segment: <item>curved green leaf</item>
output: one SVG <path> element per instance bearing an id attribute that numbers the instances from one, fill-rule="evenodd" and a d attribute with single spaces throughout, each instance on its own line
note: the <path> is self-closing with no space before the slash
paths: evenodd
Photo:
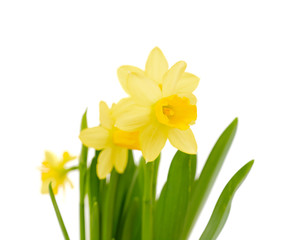
<path id="1" fill-rule="evenodd" d="M 191 155 L 178 151 L 175 155 L 172 161 L 169 171 L 167 181 L 164 186 L 161 193 L 160 197 L 156 205 L 155 235 L 155 239 L 161 239 L 172 240 L 179 239 L 185 219 L 185 215 L 187 210 L 188 204 L 191 188 L 191 183 L 193 183 L 193 170 L 195 163 L 196 158 Z"/>
<path id="2" fill-rule="evenodd" d="M 217 202 L 213 212 L 209 221 L 203 233 L 200 238 L 200 240 L 215 240 L 221 231 L 224 226 L 229 214 L 233 197 L 237 190 L 245 179 L 250 171 L 254 161 L 252 160 L 242 167 L 231 179 L 227 184 L 221 194 Z"/>
<path id="3" fill-rule="evenodd" d="M 132 150 L 128 150 L 128 162 L 125 171 L 121 174 L 119 174 L 119 178 L 117 186 L 117 190 L 115 200 L 114 212 L 113 227 L 113 238 L 117 238 L 118 232 L 120 231 L 119 226 L 122 216 L 123 207 L 125 203 L 125 201 L 126 195 L 130 187 L 134 173 L 136 169 L 136 166 L 134 162 Z"/>
<path id="4" fill-rule="evenodd" d="M 212 150 L 203 168 L 199 178 L 196 180 L 195 184 L 190 201 L 189 202 L 189 207 L 187 212 L 186 217 L 185 223 L 182 235 L 179 239 L 187 239 L 189 234 L 207 199 L 217 177 L 222 166 L 229 149 L 231 145 L 235 135 L 237 127 L 238 119 L 236 118 L 225 130 L 221 135 Z"/>
<path id="5" fill-rule="evenodd" d="M 84 201 L 86 190 L 85 192 L 85 187 L 86 183 L 85 182 L 87 167 L 87 161 L 88 149 L 86 146 L 82 145 L 81 152 L 79 159 L 79 189 L 80 194 L 79 199 L 79 211 L 80 217 L 79 215 L 80 223 L 80 238 L 81 240 L 85 240 L 85 205 Z M 87 110 L 86 110 L 82 117 L 80 130 L 86 129 L 87 127 Z"/>
<path id="6" fill-rule="evenodd" d="M 99 192 L 99 184 L 100 182 L 97 176 L 96 169 L 97 159 L 100 151 L 96 151 L 94 157 L 88 170 L 86 175 L 87 179 L 87 189 L 89 202 L 90 218 L 90 233 L 91 239 L 98 239 L 95 237 L 92 236 L 99 236 L 100 230 L 99 221 L 100 223 L 100 208 L 98 204 L 100 195 Z M 95 208 L 99 210 L 96 212 Z"/>

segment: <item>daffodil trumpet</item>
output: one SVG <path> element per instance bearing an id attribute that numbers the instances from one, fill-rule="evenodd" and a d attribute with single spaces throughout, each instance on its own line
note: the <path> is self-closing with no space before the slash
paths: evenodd
<path id="1" fill-rule="evenodd" d="M 157 47 L 152 50 L 147 59 L 144 70 L 134 66 L 126 65 L 120 67 L 117 72 L 120 84 L 129 96 L 109 106 L 103 101 L 99 101 L 99 124 L 95 126 L 88 126 L 86 111 L 82 118 L 79 136 L 82 146 L 77 167 L 68 165 L 77 158 L 64 151 L 61 158 L 48 151 L 45 152 L 45 157 L 41 167 L 42 193 L 49 193 L 65 239 L 69 239 L 67 232 L 54 195 L 59 193 L 60 188 L 65 189 L 66 184 L 72 185 L 68 175 L 71 171 L 79 170 L 79 199 L 80 239 L 85 240 L 88 235 L 91 240 L 154 240 L 184 240 L 188 238 L 203 207 L 211 191 L 235 136 L 239 119 L 235 118 L 223 132 L 215 144 L 208 157 L 201 172 L 197 173 L 197 143 L 191 127 L 197 120 L 197 99 L 193 93 L 199 84 L 199 78 L 195 75 L 186 71 L 187 64 L 183 61 L 179 61 L 170 67 L 162 51 Z M 248 174 L 254 162 L 250 161 L 241 168 L 229 181 L 219 197 L 212 214 L 206 227 L 201 233 L 200 240 L 215 240 L 220 233 L 228 217 L 232 200 L 237 190 Z M 160 153 L 165 150 L 165 145 L 168 141 L 177 151 L 171 162 L 166 181 L 158 196 L 156 195 Z M 134 160 L 133 151 L 138 151 L 142 153 L 140 160 Z M 94 150 L 96 154 L 90 159 L 89 149 Z M 88 197 L 88 209 L 85 201 Z M 89 218 L 84 217 L 88 212 Z M 86 230 L 89 225 L 89 234 Z"/>

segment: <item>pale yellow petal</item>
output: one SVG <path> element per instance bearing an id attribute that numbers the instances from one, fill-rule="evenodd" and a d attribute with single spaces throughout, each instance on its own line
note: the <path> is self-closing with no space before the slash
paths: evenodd
<path id="1" fill-rule="evenodd" d="M 175 128 L 171 128 L 173 129 L 170 129 L 168 134 L 168 138 L 171 144 L 179 150 L 186 153 L 191 154 L 196 154 L 197 152 L 197 144 L 195 138 L 191 129 L 190 128 L 186 130 L 180 130 Z"/>
<path id="2" fill-rule="evenodd" d="M 140 140 L 142 152 L 143 156 L 147 162 L 154 161 L 158 156 L 165 145 L 167 138 L 167 127 L 155 122 L 155 123 L 148 124 L 145 128 L 143 128 L 141 133 L 140 136 Z"/>
<path id="3" fill-rule="evenodd" d="M 111 129 L 113 126 L 113 122 L 111 118 L 110 110 L 106 103 L 104 101 L 100 101 L 99 106 L 99 116 L 100 122 L 102 126 L 108 129 Z"/>
<path id="4" fill-rule="evenodd" d="M 197 99 L 194 94 L 190 93 L 178 93 L 177 95 L 180 97 L 185 97 L 189 99 L 191 105 L 196 105 L 197 103 Z"/>
<path id="5" fill-rule="evenodd" d="M 178 82 L 176 87 L 176 91 L 177 93 L 182 92 L 192 93 L 197 87 L 200 79 L 196 76 L 190 73 L 185 72 L 182 76 Z"/>
<path id="6" fill-rule="evenodd" d="M 112 115 L 112 117 L 114 120 L 115 121 L 122 115 L 128 112 L 136 103 L 132 98 L 128 97 L 129 98 L 124 98 L 120 100 L 117 104 L 113 105 L 111 109 Z"/>
<path id="7" fill-rule="evenodd" d="M 151 109 L 152 108 L 135 105 L 133 105 L 127 109 L 124 114 L 122 114 L 117 118 L 115 126 L 120 129 L 126 131 L 135 131 L 145 125 L 150 121 Z"/>
<path id="8" fill-rule="evenodd" d="M 160 99 L 162 94 L 161 93 L 160 87 L 153 81 L 147 78 L 145 78 L 133 73 L 131 73 L 130 75 L 129 73 L 128 83 L 128 87 L 131 97 L 135 100 L 138 105 L 147 105 L 149 106 L 154 103 L 159 99 Z"/>
<path id="9" fill-rule="evenodd" d="M 112 157 L 112 148 L 105 148 L 99 155 L 98 157 L 96 169 L 97 171 L 97 175 L 100 179 L 104 179 L 112 170 L 113 166 Z"/>
<path id="10" fill-rule="evenodd" d="M 166 97 L 172 95 L 176 93 L 176 87 L 182 76 L 186 68 L 186 63 L 182 61 L 181 61 L 179 62 L 178 62 L 169 69 L 164 76 L 163 80 L 162 91 L 163 97 Z"/>
<path id="11" fill-rule="evenodd" d="M 88 128 L 81 131 L 79 137 L 81 141 L 85 146 L 95 148 L 93 149 L 100 150 L 106 147 L 108 144 L 110 140 L 109 137 L 109 131 L 102 127 L 95 127 L 91 128 Z"/>
<path id="12" fill-rule="evenodd" d="M 159 84 L 162 84 L 163 75 L 167 72 L 168 68 L 168 64 L 166 59 L 161 50 L 157 47 L 155 47 L 150 53 L 146 63 L 145 70 L 147 76 L 151 79 L 155 81 Z"/>
<path id="13" fill-rule="evenodd" d="M 58 159 L 56 155 L 49 151 L 45 151 L 45 162 L 46 162 L 51 165 L 53 166 L 54 165 L 58 162 Z"/>
<path id="14" fill-rule="evenodd" d="M 64 152 L 62 158 L 63 156 L 62 162 L 65 163 L 66 163 L 73 160 L 77 158 L 76 156 L 72 156 L 66 151 Z"/>
<path id="15" fill-rule="evenodd" d="M 51 181 L 43 181 L 41 187 L 41 193 L 43 194 L 47 194 L 49 191 L 48 186 L 49 188 L 49 182 Z"/>
<path id="16" fill-rule="evenodd" d="M 114 165 L 117 172 L 121 174 L 122 173 L 123 173 L 125 169 L 127 164 L 128 150 L 129 149 L 118 147 L 120 146 L 115 146 L 113 149 L 112 156 L 112 160 Z"/>
<path id="17" fill-rule="evenodd" d="M 125 91 L 127 93 L 129 93 L 128 89 L 127 84 L 128 75 L 131 73 L 135 73 L 141 76 L 144 76 L 144 71 L 136 67 L 127 65 L 123 65 L 125 66 L 121 66 L 117 71 L 118 78 L 122 87 Z"/>

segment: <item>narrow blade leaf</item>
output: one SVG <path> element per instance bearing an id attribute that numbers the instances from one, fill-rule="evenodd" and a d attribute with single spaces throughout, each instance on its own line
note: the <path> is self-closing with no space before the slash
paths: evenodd
<path id="1" fill-rule="evenodd" d="M 155 236 L 155 239 L 162 239 L 171 240 L 180 239 L 180 236 L 184 222 L 190 194 L 191 188 L 191 184 L 193 181 L 193 174 L 191 171 L 191 166 L 193 166 L 195 161 L 195 157 L 191 157 L 191 155 L 184 153 L 178 150 L 172 161 L 169 171 L 167 181 L 164 186 L 162 190 L 161 194 L 156 206 Z"/>
<path id="2" fill-rule="evenodd" d="M 226 156 L 229 150 L 235 135 L 237 127 L 238 119 L 236 118 L 225 130 L 221 135 L 212 150 L 204 166 L 200 175 L 195 184 L 189 203 L 189 207 L 186 215 L 184 228 L 181 240 L 182 239 L 187 239 L 189 234 L 207 199 L 217 177 L 222 166 Z"/>
<path id="3" fill-rule="evenodd" d="M 252 160 L 242 167 L 231 179 L 227 184 L 221 194 L 217 202 L 213 212 L 209 221 L 203 233 L 200 238 L 200 240 L 215 240 L 218 236 L 225 224 L 229 214 L 233 197 L 237 190 L 245 179 L 250 171 L 254 161 Z"/>

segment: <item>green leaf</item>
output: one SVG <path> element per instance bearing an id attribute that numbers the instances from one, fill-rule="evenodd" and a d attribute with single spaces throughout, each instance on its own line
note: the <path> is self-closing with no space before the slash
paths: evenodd
<path id="1" fill-rule="evenodd" d="M 203 233 L 200 238 L 200 240 L 215 240 L 218 236 L 224 226 L 229 214 L 233 197 L 237 190 L 240 186 L 247 176 L 253 165 L 254 161 L 252 160 L 242 167 L 231 179 L 227 184 L 221 194 L 217 202 L 213 212 L 209 221 Z"/>
<path id="2" fill-rule="evenodd" d="M 102 239 L 105 240 L 111 240 L 112 238 L 113 225 L 114 209 L 117 190 L 117 185 L 119 177 L 119 174 L 115 171 L 117 170 L 113 169 L 110 175 L 110 180 L 106 193 L 104 201 L 104 205 L 102 209 L 103 210 L 102 215 Z"/>
<path id="3" fill-rule="evenodd" d="M 236 118 L 225 130 L 219 138 L 212 150 L 203 168 L 199 178 L 195 181 L 195 185 L 189 203 L 189 205 L 185 220 L 185 223 L 181 239 L 187 239 L 189 234 L 207 199 L 222 166 L 226 156 L 229 150 L 235 135 L 237 127 L 238 119 Z"/>
<path id="4" fill-rule="evenodd" d="M 169 170 L 168 177 L 156 206 L 155 234 L 155 239 L 161 239 L 172 240 L 179 239 L 183 226 L 189 199 L 191 189 L 191 185 L 193 182 L 193 171 L 192 166 L 194 166 L 196 158 L 188 154 L 179 151 L 178 150 L 173 159 Z"/>
<path id="5" fill-rule="evenodd" d="M 138 200 L 139 204 L 138 208 L 133 219 L 134 219 L 132 223 L 132 238 L 130 239 L 141 239 L 141 235 L 142 215 L 142 203 L 143 199 L 144 177 L 144 173 L 145 161 L 142 157 L 139 164 L 139 165 L 136 169 L 131 183 L 129 188 L 127 194 L 124 206 L 123 205 L 123 210 L 122 217 L 120 222 L 119 229 L 123 229 L 125 228 L 126 220 L 127 219 L 129 214 L 129 210 L 132 206 L 133 202 Z M 118 231 L 117 240 L 123 239 L 122 231 Z"/>
<path id="6" fill-rule="evenodd" d="M 99 224 L 100 220 L 100 209 L 98 204 L 99 200 L 99 182 L 100 182 L 97 176 L 96 169 L 97 160 L 99 155 L 100 151 L 96 151 L 95 155 L 92 161 L 89 169 L 87 172 L 87 179 L 88 187 L 87 185 L 88 191 L 89 206 L 90 212 L 90 236 L 99 236 L 100 230 Z M 98 212 L 94 212 L 97 210 L 98 208 Z"/>
<path id="7" fill-rule="evenodd" d="M 99 240 L 100 232 L 99 230 L 100 226 L 100 213 L 99 206 L 97 201 L 94 201 L 92 207 L 90 214 L 91 215 L 91 219 L 92 221 L 90 223 L 92 231 L 91 232 L 91 240 Z"/>
<path id="8" fill-rule="evenodd" d="M 79 159 L 79 189 L 80 195 L 79 200 L 80 198 L 79 208 L 80 218 L 79 216 L 80 222 L 80 238 L 81 240 L 85 240 L 85 205 L 84 201 L 86 190 L 85 192 L 85 187 L 86 183 L 85 182 L 87 167 L 87 159 L 88 149 L 86 146 L 82 145 L 82 147 Z M 86 110 L 82 117 L 80 130 L 87 128 L 87 119 L 86 114 L 87 116 L 87 110 Z"/>
<path id="9" fill-rule="evenodd" d="M 122 231 L 121 240 L 130 240 L 137 239 L 133 237 L 135 234 L 135 229 L 134 222 L 135 224 L 137 220 L 138 221 L 139 210 L 140 208 L 140 202 L 138 197 L 134 198 L 128 210 L 125 221 Z"/>
<path id="10" fill-rule="evenodd" d="M 64 237 L 66 239 L 64 240 L 68 240 L 70 239 L 69 237 L 63 221 L 61 214 L 56 201 L 52 188 L 51 184 L 52 184 L 50 181 L 49 188 L 49 193 L 54 209 L 60 226 Z"/>
<path id="11" fill-rule="evenodd" d="M 122 231 L 117 227 L 119 226 L 122 215 L 123 208 L 125 201 L 126 195 L 129 190 L 134 173 L 136 169 L 135 163 L 134 162 L 132 150 L 128 150 L 128 162 L 125 170 L 123 174 L 119 174 L 119 181 L 117 185 L 117 189 L 115 203 L 114 211 L 113 230 L 113 237 L 115 238 L 119 231 Z"/>

